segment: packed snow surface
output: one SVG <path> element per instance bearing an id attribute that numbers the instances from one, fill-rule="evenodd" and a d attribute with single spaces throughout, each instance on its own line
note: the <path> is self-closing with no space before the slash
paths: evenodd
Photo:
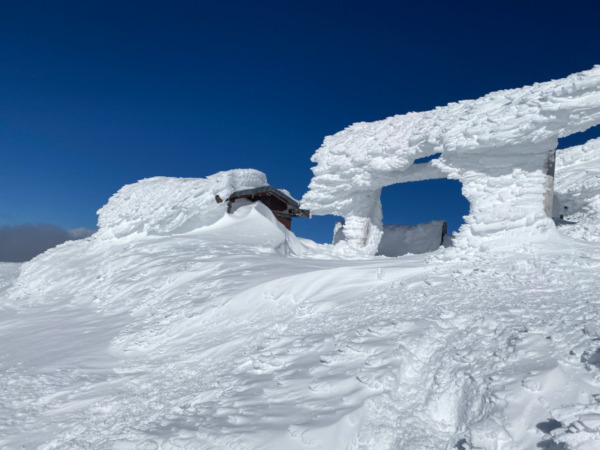
<path id="1" fill-rule="evenodd" d="M 500 233 L 495 247 L 457 245 L 425 254 L 398 257 L 364 256 L 298 238 L 283 227 L 263 203 L 247 203 L 229 214 L 215 196 L 225 197 L 234 190 L 266 183 L 263 173 L 247 170 L 223 172 L 204 179 L 153 178 L 122 188 L 99 212 L 99 232 L 83 240 L 67 242 L 23 264 L 0 264 L 0 448 L 51 449 L 113 448 L 118 449 L 324 449 L 600 449 L 600 245 L 599 232 L 600 145 L 598 140 L 558 152 L 556 172 L 556 208 L 564 218 L 549 224 L 545 239 L 511 240 L 511 233 Z M 509 151 L 500 188 L 508 199 L 532 193 L 523 189 L 521 173 L 509 170 L 510 158 L 522 159 Z M 478 223 L 495 230 L 499 222 Z M 352 233 L 352 220 L 343 229 Z"/>

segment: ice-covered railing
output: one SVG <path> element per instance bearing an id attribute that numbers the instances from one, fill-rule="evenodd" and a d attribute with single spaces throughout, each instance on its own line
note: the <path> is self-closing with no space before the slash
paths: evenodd
<path id="1" fill-rule="evenodd" d="M 399 115 L 371 123 L 357 123 L 327 138 L 311 159 L 316 165 L 313 169 L 314 176 L 301 204 L 317 215 L 333 214 L 345 217 L 344 233 L 346 240 L 337 244 L 369 254 L 375 254 L 382 234 L 381 188 L 392 184 L 444 177 L 461 181 L 463 194 L 470 202 L 470 212 L 455 241 L 456 246 L 478 246 L 510 235 L 511 242 L 536 239 L 554 230 L 554 224 L 545 212 L 544 201 L 548 191 L 547 175 L 549 162 L 560 138 L 582 131 L 600 123 L 600 65 L 590 70 L 574 74 L 566 78 L 510 90 L 497 91 L 475 100 L 466 100 L 429 111 Z M 441 152 L 440 157 L 425 164 L 413 164 L 416 159 L 425 157 Z"/>

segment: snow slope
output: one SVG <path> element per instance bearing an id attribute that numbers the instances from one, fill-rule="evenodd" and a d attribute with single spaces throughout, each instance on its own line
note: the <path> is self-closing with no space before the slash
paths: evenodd
<path id="1" fill-rule="evenodd" d="M 388 449 L 479 448 L 491 449 L 566 448 L 553 446 L 566 441 L 573 448 L 596 448 L 600 438 L 600 276 L 600 244 L 592 239 L 577 240 L 561 235 L 544 243 L 521 244 L 510 252 L 474 253 L 458 248 L 441 249 L 431 254 L 344 260 L 322 246 L 295 237 L 275 220 L 269 210 L 259 203 L 248 205 L 207 225 L 182 233 L 158 234 L 138 232 L 115 238 L 106 230 L 84 240 L 66 243 L 22 265 L 0 264 L 0 448 L 257 448 L 272 449 L 341 448 Z"/>

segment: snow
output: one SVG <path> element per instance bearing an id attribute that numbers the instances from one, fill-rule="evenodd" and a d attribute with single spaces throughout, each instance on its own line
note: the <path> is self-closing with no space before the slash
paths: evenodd
<path id="1" fill-rule="evenodd" d="M 585 130 L 600 123 L 600 65 L 590 70 L 574 74 L 566 78 L 510 90 L 497 91 L 475 100 L 465 100 L 429 111 L 408 113 L 369 123 L 356 123 L 334 135 L 327 137 L 311 159 L 316 165 L 313 169 L 314 176 L 302 201 L 303 207 L 310 209 L 313 215 L 334 214 L 345 218 L 344 239 L 337 244 L 347 252 L 352 249 L 363 255 L 375 255 L 382 233 L 381 188 L 392 184 L 438 178 L 458 179 L 463 185 L 462 193 L 471 204 L 470 212 L 454 241 L 454 245 L 473 249 L 485 249 L 553 238 L 555 227 L 544 211 L 544 202 L 547 164 L 560 138 Z M 415 160 L 440 153 L 439 158 L 423 164 L 413 164 Z"/>
<path id="2" fill-rule="evenodd" d="M 219 203 L 214 199 L 217 195 L 224 201 L 235 191 L 268 185 L 266 177 L 263 173 L 253 169 L 238 169 L 218 173 L 203 179 L 191 178 L 157 177 L 140 180 L 136 183 L 125 186 L 112 196 L 107 204 L 98 211 L 99 234 L 104 237 L 121 237 L 136 233 L 159 235 L 178 233 L 213 224 L 226 214 L 227 207 L 226 202 Z"/>
<path id="3" fill-rule="evenodd" d="M 600 249 L 598 222 L 600 186 L 600 143 L 597 139 L 584 145 L 558 151 L 556 169 L 556 209 L 569 212 L 557 226 L 538 216 L 543 193 L 529 178 L 526 159 L 506 147 L 506 170 L 484 177 L 465 154 L 462 166 L 473 165 L 461 176 L 467 191 L 477 185 L 532 211 L 494 211 L 474 203 L 468 224 L 453 239 L 459 243 L 430 252 L 397 257 L 371 256 L 363 251 L 379 228 L 367 230 L 367 241 L 357 250 L 351 240 L 357 220 L 338 228 L 336 245 L 321 245 L 297 237 L 282 226 L 261 202 L 242 204 L 230 215 L 214 196 L 226 198 L 231 191 L 267 183 L 262 173 L 249 170 L 226 171 L 203 179 L 152 178 L 124 187 L 99 211 L 99 231 L 84 239 L 66 242 L 23 264 L 0 264 L 0 447 L 52 449 L 110 448 L 121 449 L 227 448 L 298 449 L 316 448 L 397 449 L 466 449 L 597 448 L 600 437 Z M 596 71 L 573 78 L 564 93 L 574 92 L 571 103 L 581 105 L 580 84 Z M 413 244 L 399 228 L 390 228 L 393 243 Z M 528 219 L 503 231 L 501 222 L 519 219 L 522 212 Z M 432 231 L 420 225 L 425 238 L 414 243 L 431 242 Z M 476 152 L 472 160 L 501 161 Z M 441 153 L 447 164 L 455 158 L 451 150 Z M 384 158 L 377 162 L 380 168 L 393 163 Z M 483 251 L 494 240 L 494 251 Z M 377 195 L 368 200 L 377 206 Z"/>
<path id="4" fill-rule="evenodd" d="M 253 203 L 211 225 L 179 235 L 75 240 L 1 273 L 13 282 L 8 293 L 1 296 L 0 359 L 4 375 L 0 381 L 0 446 L 8 448 L 147 448 L 451 448 L 461 440 L 479 448 L 531 448 L 561 432 L 544 433 L 536 426 L 553 418 L 566 426 L 589 418 L 600 386 L 600 369 L 589 363 L 598 348 L 600 251 L 597 242 L 558 240 L 552 245 L 535 244 L 518 252 L 469 255 L 454 247 L 428 255 L 348 260 L 310 256 L 311 249 L 297 242 L 309 254 L 295 257 L 286 243 L 291 235 L 258 204 Z"/>

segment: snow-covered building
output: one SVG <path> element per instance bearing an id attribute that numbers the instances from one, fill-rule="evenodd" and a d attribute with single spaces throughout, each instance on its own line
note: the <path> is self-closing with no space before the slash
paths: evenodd
<path id="1" fill-rule="evenodd" d="M 465 100 L 429 111 L 408 113 L 369 123 L 356 123 L 332 136 L 326 137 L 323 144 L 312 157 L 314 176 L 301 204 L 315 215 L 338 215 L 344 218 L 343 234 L 346 238 L 335 245 L 340 248 L 372 255 L 377 252 L 383 232 L 380 194 L 383 187 L 394 184 L 440 178 L 459 180 L 462 184 L 462 193 L 470 203 L 470 211 L 454 240 L 454 245 L 467 248 L 540 240 L 555 232 L 555 225 L 548 213 L 552 210 L 552 168 L 558 139 L 583 131 L 600 123 L 600 65 L 590 70 L 571 75 L 566 78 L 514 89 L 494 92 L 475 100 Z M 415 164 L 416 160 L 440 153 L 440 157 L 425 163 Z"/>
<path id="2" fill-rule="evenodd" d="M 268 185 L 256 188 L 246 189 L 234 192 L 227 198 L 228 210 L 231 213 L 237 206 L 246 204 L 248 202 L 254 202 L 259 201 L 267 206 L 271 211 L 277 220 L 289 230 L 291 230 L 292 217 L 305 217 L 310 218 L 310 211 L 300 208 L 299 202 L 291 197 L 287 192 Z"/>

